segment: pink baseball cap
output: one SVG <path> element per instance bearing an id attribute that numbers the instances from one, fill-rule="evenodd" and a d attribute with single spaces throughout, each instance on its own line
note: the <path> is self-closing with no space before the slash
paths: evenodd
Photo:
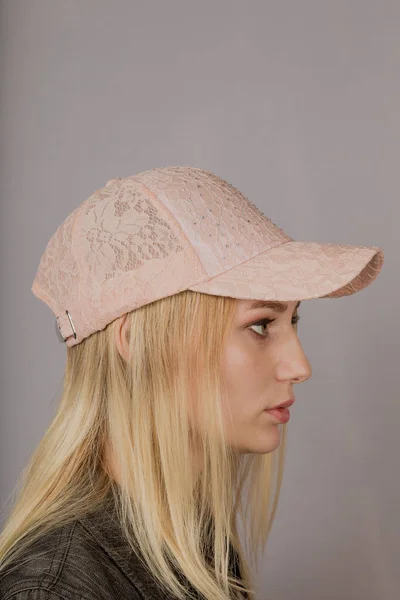
<path id="1" fill-rule="evenodd" d="M 168 166 L 147 170 L 135 175 L 110 179 L 79 205 L 61 224 L 50 239 L 43 254 L 31 289 L 34 295 L 46 303 L 56 316 L 56 329 L 59 339 L 72 347 L 120 316 L 144 305 L 186 290 L 241 299 L 288 301 L 318 298 L 335 298 L 353 294 L 369 285 L 377 276 L 383 266 L 384 254 L 382 248 L 295 240 L 287 235 L 235 187 L 211 172 L 198 168 L 186 166 Z"/>

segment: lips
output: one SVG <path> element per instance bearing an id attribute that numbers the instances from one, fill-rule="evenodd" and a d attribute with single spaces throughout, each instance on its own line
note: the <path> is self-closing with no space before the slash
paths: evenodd
<path id="1" fill-rule="evenodd" d="M 295 398 L 292 398 L 287 401 L 281 404 L 277 405 L 267 408 L 267 410 L 269 410 L 279 408 L 284 408 L 292 406 L 295 400 Z"/>

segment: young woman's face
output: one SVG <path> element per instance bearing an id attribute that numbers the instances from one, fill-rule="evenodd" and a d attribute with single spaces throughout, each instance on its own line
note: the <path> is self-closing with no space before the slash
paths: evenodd
<path id="1" fill-rule="evenodd" d="M 223 356 L 222 373 L 228 395 L 225 401 L 224 413 L 227 441 L 242 453 L 267 453 L 274 450 L 280 443 L 279 421 L 270 413 L 265 410 L 288 400 L 294 396 L 293 384 L 305 381 L 312 375 L 311 366 L 304 353 L 297 334 L 296 315 L 298 315 L 297 302 L 286 302 L 287 308 L 283 313 L 271 308 L 251 308 L 255 301 L 238 299 L 233 325 L 229 334 Z M 267 324 L 253 325 L 262 319 L 267 319 Z M 268 320 L 274 321 L 268 324 Z"/>
<path id="2" fill-rule="evenodd" d="M 233 322 L 223 353 L 222 364 L 222 374 L 227 392 L 224 409 L 225 432 L 227 441 L 242 453 L 267 453 L 273 451 L 280 443 L 279 421 L 270 413 L 264 410 L 284 402 L 294 396 L 293 384 L 305 381 L 312 375 L 311 367 L 303 351 L 297 334 L 296 317 L 298 315 L 297 302 L 286 302 L 287 308 L 283 312 L 269 308 L 251 308 L 256 301 L 238 299 Z M 126 337 L 127 322 L 125 314 L 116 332 L 117 347 L 125 360 L 129 349 Z M 264 319 L 267 323 L 255 325 L 255 323 Z M 273 320 L 269 325 L 267 320 Z"/>

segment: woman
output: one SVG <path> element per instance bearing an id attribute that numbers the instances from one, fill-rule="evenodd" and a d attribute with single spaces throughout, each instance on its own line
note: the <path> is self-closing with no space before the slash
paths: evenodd
<path id="1" fill-rule="evenodd" d="M 293 241 L 238 190 L 211 172 L 191 167 L 163 167 L 108 181 L 72 212 L 52 236 L 41 259 L 31 291 L 56 314 L 57 333 L 67 346 L 67 359 L 62 396 L 58 411 L 24 472 L 16 500 L 0 537 L 0 597 L 17 600 L 61 598 L 205 598 L 210 599 L 255 598 L 250 566 L 256 569 L 276 512 L 282 478 L 288 410 L 276 406 L 293 402 L 293 385 L 307 380 L 312 372 L 297 335 L 300 300 L 337 297 L 353 294 L 369 285 L 379 274 L 385 257 L 381 248 Z M 245 531 L 243 547 L 238 534 L 239 518 Z"/>

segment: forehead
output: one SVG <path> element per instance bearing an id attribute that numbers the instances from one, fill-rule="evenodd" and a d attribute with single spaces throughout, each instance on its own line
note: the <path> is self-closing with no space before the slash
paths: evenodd
<path id="1" fill-rule="evenodd" d="M 237 299 L 239 310 L 246 312 L 250 312 L 254 310 L 265 309 L 269 309 L 279 313 L 283 313 L 287 310 L 292 312 L 301 305 L 301 301 L 293 301 L 283 302 L 263 300 L 255 300 Z"/>

